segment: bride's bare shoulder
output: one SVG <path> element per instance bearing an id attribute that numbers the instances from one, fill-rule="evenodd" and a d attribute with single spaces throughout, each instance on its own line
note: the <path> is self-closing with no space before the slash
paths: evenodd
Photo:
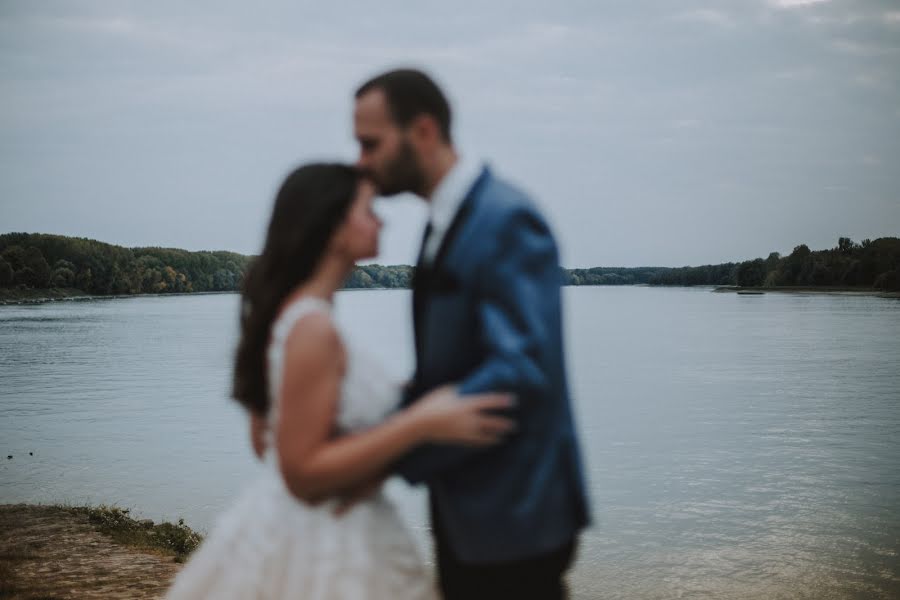
<path id="1" fill-rule="evenodd" d="M 320 311 L 313 311 L 300 317 L 293 323 L 285 341 L 285 354 L 308 365 L 313 368 L 338 361 L 342 361 L 344 354 L 344 347 L 339 333 L 330 315 Z"/>

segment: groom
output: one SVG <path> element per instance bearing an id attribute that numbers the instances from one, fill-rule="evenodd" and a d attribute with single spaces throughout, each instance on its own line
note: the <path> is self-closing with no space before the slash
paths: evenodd
<path id="1" fill-rule="evenodd" d="M 456 150 L 451 140 L 451 111 L 443 93 L 427 75 L 417 70 L 394 70 L 374 77 L 356 91 L 354 127 L 360 150 L 358 165 L 373 179 L 383 196 L 412 191 L 429 202 L 429 217 L 416 270 L 413 291 L 416 367 L 407 402 L 442 384 L 458 381 L 462 392 L 509 391 L 517 395 L 517 432 L 496 447 L 476 449 L 431 445 L 413 452 L 400 461 L 396 470 L 410 482 L 428 484 L 441 590 L 445 598 L 565 598 L 564 576 L 572 560 L 578 534 L 589 522 L 589 511 L 564 369 L 560 295 L 560 273 L 556 245 L 544 219 L 525 194 Z"/>

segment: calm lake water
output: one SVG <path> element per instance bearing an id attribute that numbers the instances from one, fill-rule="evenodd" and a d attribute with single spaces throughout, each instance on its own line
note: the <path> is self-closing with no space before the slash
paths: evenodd
<path id="1" fill-rule="evenodd" d="M 584 537 L 571 579 L 576 598 L 900 598 L 900 301 L 857 296 L 713 294 L 706 289 L 608 288 L 565 288 L 569 370 L 594 504 L 595 524 Z M 227 397 L 231 354 L 236 338 L 237 295 L 208 295 L 58 303 L 0 308 L 0 502 L 116 503 L 150 519 L 178 519 L 204 530 L 258 468 L 251 456 L 243 414 Z M 401 378 L 413 367 L 408 291 L 364 291 L 339 294 L 338 317 L 359 343 L 376 350 Z M 424 494 L 395 481 L 389 487 L 423 547 L 428 543 Z"/>

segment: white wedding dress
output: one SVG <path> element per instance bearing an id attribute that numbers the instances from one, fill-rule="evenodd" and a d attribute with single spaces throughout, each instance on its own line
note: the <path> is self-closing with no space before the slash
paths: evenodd
<path id="1" fill-rule="evenodd" d="M 167 596 L 170 600 L 193 599 L 293 599 L 326 600 L 403 599 L 416 600 L 437 598 L 434 584 L 409 533 L 390 502 L 380 492 L 340 517 L 334 515 L 334 500 L 311 507 L 296 498 L 287 490 L 279 471 L 276 451 L 267 451 L 263 477 L 251 484 L 223 515 L 177 577 Z M 336 421 L 340 431 L 347 432 L 377 425 L 396 405 L 399 397 L 397 385 L 389 380 L 372 356 L 347 346 L 347 367 Z M 278 418 L 277 395 L 271 392 L 280 388 L 284 342 L 297 320 L 315 310 L 331 314 L 331 306 L 322 300 L 306 297 L 288 306 L 275 322 L 268 352 L 270 403 L 270 432 Z"/>

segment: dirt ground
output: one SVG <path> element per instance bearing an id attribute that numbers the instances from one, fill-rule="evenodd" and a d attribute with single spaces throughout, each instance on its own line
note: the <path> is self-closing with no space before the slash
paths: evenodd
<path id="1" fill-rule="evenodd" d="M 140 599 L 161 598 L 180 566 L 172 556 L 119 545 L 93 528 L 85 515 L 59 507 L 24 505 L 0 505 L 0 598 L 22 600 L 99 599 Z"/>

